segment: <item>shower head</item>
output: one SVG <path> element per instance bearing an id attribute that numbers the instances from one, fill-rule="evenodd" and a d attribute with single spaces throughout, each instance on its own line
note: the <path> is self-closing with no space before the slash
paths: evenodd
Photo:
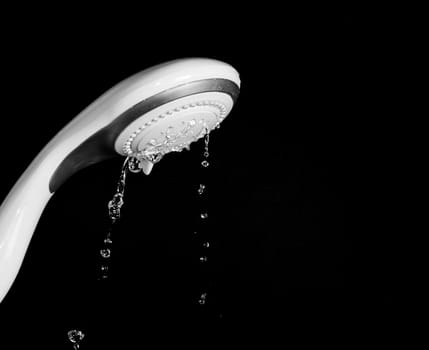
<path id="1" fill-rule="evenodd" d="M 43 149 L 25 171 L 9 193 L 0 208 L 0 302 L 11 286 L 18 272 L 36 226 L 50 197 L 68 178 L 81 169 L 109 158 L 117 156 L 130 156 L 138 158 L 144 173 L 149 174 L 154 164 L 162 159 L 167 153 L 180 151 L 218 126 L 230 112 L 239 94 L 240 82 L 238 73 L 232 66 L 216 60 L 203 58 L 191 58 L 172 61 L 152 67 L 130 77 L 109 90 L 84 110 L 60 131 Z"/>
<path id="2" fill-rule="evenodd" d="M 150 173 L 152 166 L 166 154 L 173 151 L 180 151 L 218 125 L 228 114 L 238 96 L 240 83 L 238 73 L 230 65 L 210 59 L 183 59 L 162 64 L 144 71 L 122 82 L 102 96 L 71 122 L 64 133 L 69 135 L 70 141 L 78 138 L 81 143 L 71 142 L 68 154 L 59 165 L 49 184 L 50 189 L 53 193 L 67 178 L 77 171 L 87 166 L 116 155 L 132 155 L 138 157 L 146 174 Z"/>

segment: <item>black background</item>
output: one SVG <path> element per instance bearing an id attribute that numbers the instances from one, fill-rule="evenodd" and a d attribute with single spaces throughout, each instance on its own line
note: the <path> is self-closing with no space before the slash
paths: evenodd
<path id="1" fill-rule="evenodd" d="M 351 146 L 359 136 L 362 123 L 361 104 L 367 97 L 364 90 L 373 42 L 369 40 L 369 21 L 351 10 L 339 9 L 297 13 L 286 9 L 263 9 L 252 7 L 238 11 L 220 5 L 214 8 L 143 10 L 105 17 L 98 13 L 76 16 L 64 9 L 51 16 L 20 18 L 4 30 L 3 85 L 7 87 L 2 104 L 4 108 L 1 145 L 8 151 L 3 155 L 1 197 L 3 198 L 40 149 L 72 118 L 107 89 L 134 73 L 158 63 L 182 57 L 210 57 L 230 63 L 239 71 L 242 81 L 241 94 L 231 114 L 211 136 L 208 183 L 209 221 L 199 236 L 193 235 L 195 216 L 200 212 L 194 193 L 203 176 L 199 167 L 202 153 L 202 142 L 192 145 L 191 151 L 167 156 L 155 166 L 151 175 L 129 174 L 121 226 L 115 237 L 114 274 L 98 306 L 91 300 L 93 271 L 98 248 L 108 223 L 106 205 L 114 191 L 122 162 L 120 157 L 91 166 L 69 179 L 49 202 L 36 230 L 18 277 L 1 306 L 2 332 L 1 337 L 16 344 L 11 349 L 25 342 L 39 344 L 41 348 L 71 348 L 66 339 L 67 330 L 80 327 L 87 335 L 81 348 L 138 348 L 153 342 L 160 348 L 165 344 L 204 346 L 232 335 L 239 340 L 278 336 L 285 343 L 325 340 L 329 342 L 356 341 L 366 334 L 380 331 L 376 319 L 384 324 L 390 299 L 374 286 L 372 302 L 378 307 L 366 315 L 368 296 L 364 297 L 356 283 L 352 240 L 345 224 L 345 202 L 351 195 Z M 214 287 L 212 303 L 204 309 L 195 303 L 203 280 L 197 261 L 201 251 L 202 234 L 210 238 L 213 246 L 209 254 Z"/>

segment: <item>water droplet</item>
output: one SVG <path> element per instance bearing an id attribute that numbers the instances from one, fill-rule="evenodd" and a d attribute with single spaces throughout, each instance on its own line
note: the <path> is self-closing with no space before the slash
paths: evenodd
<path id="1" fill-rule="evenodd" d="M 204 167 L 208 167 L 209 166 L 209 162 L 205 160 L 203 161 L 202 161 L 201 165 Z"/>
<path id="2" fill-rule="evenodd" d="M 71 330 L 67 333 L 68 337 L 68 338 L 72 343 L 77 344 L 81 341 L 84 337 L 85 336 L 83 332 L 79 330 Z"/>
<path id="3" fill-rule="evenodd" d="M 193 234 L 196 235 L 199 233 L 196 231 L 194 231 Z"/>
<path id="4" fill-rule="evenodd" d="M 111 237 L 112 235 L 110 231 L 108 231 L 106 235 L 104 240 L 102 241 L 106 244 L 112 244 L 112 241 Z"/>
<path id="5" fill-rule="evenodd" d="M 209 152 L 204 152 L 204 156 L 205 158 L 209 157 Z"/>
<path id="6" fill-rule="evenodd" d="M 115 219 L 119 219 L 120 217 L 120 210 L 124 202 L 123 203 L 122 194 L 120 193 L 118 193 L 114 195 L 114 197 L 108 204 L 109 215 L 112 220 Z"/>
<path id="7" fill-rule="evenodd" d="M 129 159 L 128 163 L 128 167 L 131 172 L 136 173 L 140 172 L 141 170 L 141 168 L 139 166 L 140 162 L 137 158 L 133 157 Z"/>
<path id="8" fill-rule="evenodd" d="M 202 293 L 200 296 L 199 300 L 198 301 L 200 305 L 204 305 L 206 303 L 207 293 Z"/>
<path id="9" fill-rule="evenodd" d="M 204 242 L 203 245 L 204 248 L 209 248 L 210 247 L 210 243 L 208 242 Z"/>
<path id="10" fill-rule="evenodd" d="M 101 271 L 106 272 L 108 271 L 108 266 L 104 265 L 101 266 Z"/>
<path id="11" fill-rule="evenodd" d="M 200 215 L 201 219 L 207 219 L 208 217 L 208 213 L 204 212 L 206 213 L 201 213 Z"/>
<path id="12" fill-rule="evenodd" d="M 110 249 L 106 248 L 105 249 L 101 249 L 100 252 L 101 256 L 104 258 L 109 258 L 111 253 Z"/>
<path id="13" fill-rule="evenodd" d="M 198 193 L 201 194 L 204 192 L 206 186 L 204 184 L 200 184 L 199 186 Z"/>
<path id="14" fill-rule="evenodd" d="M 203 263 L 208 261 L 208 260 L 207 256 L 202 256 L 201 258 L 200 256 L 200 260 L 199 258 L 200 262 L 204 262 Z"/>
<path id="15" fill-rule="evenodd" d="M 123 194 L 121 193 L 116 193 L 111 201 L 109 201 L 108 205 L 109 209 L 111 207 L 118 207 L 120 208 L 123 204 Z"/>
<path id="16" fill-rule="evenodd" d="M 109 217 L 113 220 L 119 219 L 120 217 L 120 208 L 112 206 L 112 207 L 109 208 Z"/>

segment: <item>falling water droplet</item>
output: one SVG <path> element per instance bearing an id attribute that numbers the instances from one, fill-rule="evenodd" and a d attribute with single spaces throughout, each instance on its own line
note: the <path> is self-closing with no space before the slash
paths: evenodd
<path id="1" fill-rule="evenodd" d="M 115 201 L 113 200 L 109 201 L 108 206 L 109 213 L 109 217 L 113 220 L 119 219 L 120 217 L 120 210 L 123 203 L 122 198 L 117 204 L 115 199 Z"/>
<path id="2" fill-rule="evenodd" d="M 199 186 L 198 193 L 199 194 L 201 195 L 204 191 L 206 186 L 204 184 L 200 184 Z"/>
<path id="3" fill-rule="evenodd" d="M 202 256 L 201 258 L 200 256 L 200 260 L 199 258 L 200 262 L 204 262 L 203 263 L 208 261 L 208 260 L 207 256 Z"/>
<path id="4" fill-rule="evenodd" d="M 200 217 L 202 218 L 200 219 L 207 219 L 208 217 L 208 213 L 204 212 L 205 213 L 201 213 Z"/>
<path id="5" fill-rule="evenodd" d="M 68 335 L 68 339 L 74 344 L 74 349 L 79 349 L 79 344 L 80 342 L 84 337 L 85 336 L 83 332 L 79 330 L 71 330 L 66 334 Z"/>
<path id="6" fill-rule="evenodd" d="M 139 168 L 140 163 L 139 159 L 135 158 L 137 157 L 133 157 L 129 159 L 128 163 L 128 167 L 131 172 L 136 173 L 140 172 L 141 170 L 140 166 Z"/>
<path id="7" fill-rule="evenodd" d="M 101 268 L 102 273 L 103 272 L 107 272 L 108 270 L 108 266 L 106 265 L 102 265 Z"/>
<path id="8" fill-rule="evenodd" d="M 105 249 L 101 249 L 100 252 L 101 256 L 104 258 L 109 258 L 111 253 L 110 249 L 106 248 Z"/>
<path id="9" fill-rule="evenodd" d="M 107 237 L 102 241 L 106 244 L 112 244 L 112 241 L 109 235 L 108 237 Z"/>
<path id="10" fill-rule="evenodd" d="M 203 161 L 202 161 L 201 165 L 204 167 L 208 167 L 209 166 L 209 162 L 205 160 Z"/>
<path id="11" fill-rule="evenodd" d="M 210 247 L 210 243 L 208 242 L 204 242 L 203 245 L 204 248 L 209 248 Z"/>
<path id="12" fill-rule="evenodd" d="M 200 296 L 199 300 L 198 301 L 200 305 L 204 305 L 206 303 L 207 293 L 202 293 Z"/>

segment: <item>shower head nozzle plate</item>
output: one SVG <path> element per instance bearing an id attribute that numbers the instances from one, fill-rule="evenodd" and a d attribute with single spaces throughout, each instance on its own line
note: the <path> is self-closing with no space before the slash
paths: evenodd
<path id="1" fill-rule="evenodd" d="M 204 92 L 183 97 L 169 102 L 149 111 L 135 120 L 122 131 L 116 140 L 115 145 L 115 149 L 119 154 L 126 155 L 139 155 L 147 160 L 152 161 L 159 158 L 167 153 L 174 151 L 180 151 L 184 148 L 188 148 L 192 142 L 197 140 L 218 126 L 232 109 L 233 101 L 230 95 L 222 92 Z"/>

